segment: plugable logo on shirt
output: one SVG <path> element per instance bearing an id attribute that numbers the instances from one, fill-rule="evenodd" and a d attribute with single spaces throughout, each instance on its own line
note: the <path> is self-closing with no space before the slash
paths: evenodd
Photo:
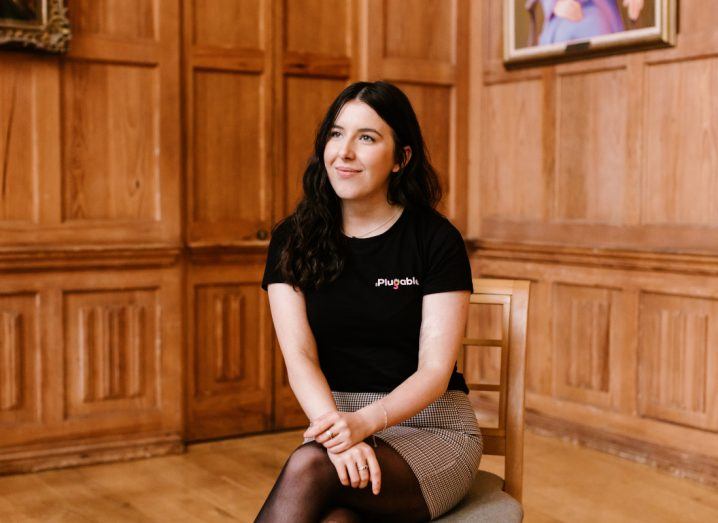
<path id="1" fill-rule="evenodd" d="M 395 291 L 401 286 L 419 285 L 419 280 L 415 277 L 408 277 L 404 278 L 387 278 L 389 279 L 382 278 L 378 278 L 377 282 L 375 283 L 375 287 L 382 287 L 380 286 L 392 287 Z"/>

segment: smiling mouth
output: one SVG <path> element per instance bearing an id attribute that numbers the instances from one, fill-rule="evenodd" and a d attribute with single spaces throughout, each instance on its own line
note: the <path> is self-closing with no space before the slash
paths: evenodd
<path id="1" fill-rule="evenodd" d="M 348 178 L 361 172 L 362 171 L 354 170 L 348 170 L 339 168 L 335 168 L 335 170 L 341 178 Z"/>

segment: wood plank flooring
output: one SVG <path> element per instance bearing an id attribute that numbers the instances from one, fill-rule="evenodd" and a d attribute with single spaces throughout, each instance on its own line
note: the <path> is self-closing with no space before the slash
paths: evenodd
<path id="1" fill-rule="evenodd" d="M 301 442 L 301 430 L 193 445 L 182 455 L 21 475 L 0 477 L 0 522 L 170 522 L 177 523 L 252 522 L 288 454 Z M 550 438 L 526 432 L 524 505 L 527 523 L 591 523 L 678 522 L 685 523 L 718 521 L 718 489 L 674 477 L 640 464 Z M 501 474 L 502 457 L 484 456 L 481 468 Z"/>

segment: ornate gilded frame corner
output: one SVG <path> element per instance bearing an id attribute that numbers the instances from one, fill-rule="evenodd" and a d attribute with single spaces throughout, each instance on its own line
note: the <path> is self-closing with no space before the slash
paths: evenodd
<path id="1" fill-rule="evenodd" d="M 63 53 L 67 51 L 72 36 L 68 15 L 64 0 L 39 0 L 40 11 L 38 19 L 29 21 L 17 19 L 0 18 L 0 46 L 10 46 L 14 48 L 31 48 L 54 53 Z"/>

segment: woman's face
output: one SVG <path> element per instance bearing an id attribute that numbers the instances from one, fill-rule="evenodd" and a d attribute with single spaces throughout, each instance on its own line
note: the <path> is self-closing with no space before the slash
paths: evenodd
<path id="1" fill-rule="evenodd" d="M 324 161 L 331 185 L 336 193 L 342 200 L 355 201 L 386 201 L 386 197 L 390 173 L 398 171 L 400 166 L 394 160 L 395 144 L 391 128 L 369 105 L 357 100 L 353 100 L 346 103 L 340 111 L 330 131 L 330 135 L 324 150 Z"/>

